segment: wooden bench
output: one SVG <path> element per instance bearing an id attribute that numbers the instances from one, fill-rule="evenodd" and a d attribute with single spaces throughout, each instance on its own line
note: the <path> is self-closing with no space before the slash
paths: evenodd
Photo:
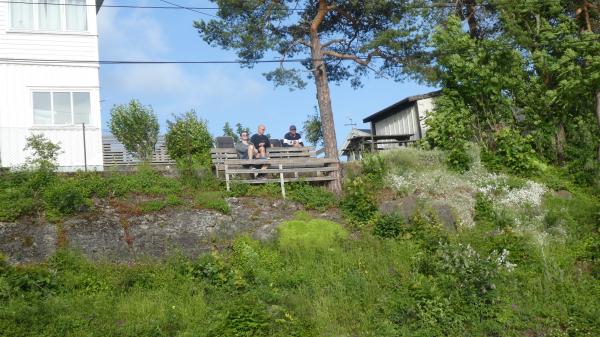
<path id="1" fill-rule="evenodd" d="M 269 149 L 269 159 L 238 159 L 236 150 L 231 148 L 214 148 L 210 151 L 217 176 L 225 180 L 228 192 L 231 188 L 231 184 L 235 182 L 252 184 L 271 183 L 280 183 L 282 195 L 285 199 L 285 182 L 298 182 L 302 181 L 319 182 L 335 180 L 331 173 L 339 169 L 339 161 L 335 158 L 315 158 L 316 153 L 313 147 L 302 147 L 298 148 L 290 147 L 274 147 Z M 256 174 L 265 174 L 268 178 L 260 179 L 254 178 Z"/>

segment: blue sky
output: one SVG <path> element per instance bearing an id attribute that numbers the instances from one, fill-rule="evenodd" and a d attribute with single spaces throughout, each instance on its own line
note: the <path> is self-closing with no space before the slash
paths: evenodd
<path id="1" fill-rule="evenodd" d="M 306 89 L 291 91 L 287 88 L 276 88 L 263 77 L 263 73 L 273 68 L 274 64 L 260 64 L 252 69 L 241 68 L 236 64 L 172 65 L 102 65 L 100 71 L 103 128 L 105 132 L 111 106 L 128 102 L 132 98 L 137 98 L 144 104 L 151 105 L 158 116 L 162 131 L 166 130 L 166 120 L 171 119 L 173 114 L 179 114 L 194 108 L 200 117 L 206 119 L 213 136 L 221 135 L 224 122 L 229 121 L 232 125 L 239 122 L 254 132 L 259 123 L 264 123 L 273 137 L 282 137 L 291 123 L 300 127 L 317 104 L 314 83 L 309 81 Z M 234 52 L 211 47 L 204 43 L 192 25 L 194 20 L 211 18 L 190 11 L 182 10 L 160 10 L 113 8 L 101 8 L 98 16 L 100 60 L 236 60 Z M 354 91 L 348 83 L 339 86 L 331 85 L 331 93 L 337 137 L 339 147 L 352 127 L 347 125 L 351 118 L 358 127 L 369 127 L 361 123 L 363 118 L 407 96 L 434 90 L 411 82 L 397 82 L 371 77 L 365 78 L 363 87 Z M 105 4 L 165 5 L 157 0 L 135 1 L 106 0 Z M 208 0 L 169 0 L 178 4 L 201 7 L 214 7 Z"/>

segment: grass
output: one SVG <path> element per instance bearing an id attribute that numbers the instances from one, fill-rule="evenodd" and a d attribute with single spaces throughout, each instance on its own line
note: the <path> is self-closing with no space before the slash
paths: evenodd
<path id="1" fill-rule="evenodd" d="M 579 254 L 573 245 L 551 240 L 543 247 L 526 235 L 506 230 L 500 233 L 490 224 L 449 234 L 430 230 L 425 217 L 413 233 L 394 240 L 377 238 L 364 231 L 352 236 L 339 224 L 309 217 L 306 213 L 299 213 L 295 219 L 282 225 L 276 243 L 261 243 L 246 237 L 236 239 L 229 250 L 204 255 L 194 259 L 174 256 L 165 261 L 120 265 L 93 263 L 72 252 L 60 251 L 45 264 L 15 267 L 0 263 L 0 335 L 13 336 L 379 336 L 554 335 L 593 336 L 600 322 L 600 289 L 597 278 L 586 269 L 579 269 Z M 510 269 L 498 261 L 497 252 L 509 249 L 508 260 L 514 265 Z"/>
<path id="2" fill-rule="evenodd" d="M 380 167 L 404 177 L 397 193 L 422 192 L 425 197 L 464 196 L 473 223 L 450 233 L 425 212 L 407 220 L 375 217 L 375 228 L 366 226 L 352 232 L 340 224 L 299 213 L 291 220 L 280 225 L 277 239 L 273 242 L 259 242 L 247 237 L 236 238 L 228 248 L 191 259 L 176 255 L 160 261 L 120 265 L 91 262 L 73 252 L 60 251 L 44 264 L 11 267 L 0 260 L 0 336 L 596 336 L 600 322 L 600 202 L 594 193 L 572 185 L 562 177 L 546 177 L 548 192 L 527 197 L 525 192 L 534 190 L 529 180 L 511 176 L 491 176 L 482 168 L 462 174 L 446 171 L 440 152 L 388 152 L 382 165 L 374 160 L 362 187 L 368 189 L 372 179 L 381 179 Z M 167 207 L 175 207 L 191 198 L 197 207 L 230 212 L 225 196 L 279 197 L 278 186 L 235 186 L 229 195 L 218 190 L 195 189 L 169 178 L 143 173 L 128 179 L 139 183 L 149 178 L 155 182 L 139 186 L 124 178 L 98 179 L 94 176 L 85 177 L 81 188 L 86 196 L 114 195 L 143 194 L 153 199 L 139 206 L 144 211 L 160 211 Z M 319 201 L 312 208 L 331 207 L 330 200 L 323 190 L 298 185 L 292 188 L 299 202 Z M 569 199 L 555 197 L 552 190 L 568 188 L 573 196 Z M 534 205 L 524 202 L 541 196 L 542 203 Z M 10 189 L 18 189 L 21 184 L 1 182 Z M 346 198 L 346 204 L 359 205 L 363 200 L 357 197 L 353 204 Z M 420 171 L 426 180 L 414 179 Z M 405 173 L 399 165 L 406 165 Z"/>

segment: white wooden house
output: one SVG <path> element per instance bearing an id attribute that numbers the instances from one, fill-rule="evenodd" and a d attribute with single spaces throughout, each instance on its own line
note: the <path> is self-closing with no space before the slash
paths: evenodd
<path id="1" fill-rule="evenodd" d="M 363 119 L 363 123 L 370 123 L 370 129 L 354 129 L 348 134 L 340 152 L 340 156 L 346 156 L 348 161 L 358 160 L 362 159 L 363 153 L 372 151 L 383 150 L 397 147 L 423 138 L 427 131 L 427 126 L 425 123 L 428 113 L 434 109 L 434 99 L 441 94 L 440 90 L 429 93 L 407 97 Z"/>
<path id="2" fill-rule="evenodd" d="M 410 135 L 410 140 L 416 140 L 421 139 L 426 135 L 427 127 L 425 120 L 429 111 L 433 110 L 435 97 L 440 96 L 440 91 L 435 91 L 426 94 L 411 96 L 405 98 L 367 117 L 363 119 L 363 123 L 370 123 L 370 128 L 373 135 Z"/>
<path id="3" fill-rule="evenodd" d="M 85 161 L 90 169 L 101 169 L 103 165 L 100 108 L 98 49 L 98 35 L 96 15 L 104 0 L 20 0 L 0 3 L 0 167 L 11 167 L 22 165 L 28 154 L 23 151 L 26 137 L 32 134 L 42 133 L 54 142 L 59 142 L 63 152 L 59 157 L 59 165 L 62 170 L 76 170 L 84 167 Z M 83 124 L 85 124 L 85 149 L 84 145 Z"/>

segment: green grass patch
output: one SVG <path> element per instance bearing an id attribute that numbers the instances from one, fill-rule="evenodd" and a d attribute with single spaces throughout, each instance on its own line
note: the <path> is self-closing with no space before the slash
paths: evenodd
<path id="1" fill-rule="evenodd" d="M 307 248 L 327 248 L 333 246 L 337 239 L 345 239 L 349 233 L 338 224 L 330 221 L 318 219 L 311 220 L 293 220 L 283 223 L 279 228 L 279 242 L 282 247 L 299 246 Z"/>
<path id="2" fill-rule="evenodd" d="M 197 205 L 201 208 L 210 209 L 218 211 L 224 214 L 230 214 L 230 207 L 228 203 L 224 200 L 224 196 L 222 192 L 200 192 L 196 197 L 196 201 Z"/>

